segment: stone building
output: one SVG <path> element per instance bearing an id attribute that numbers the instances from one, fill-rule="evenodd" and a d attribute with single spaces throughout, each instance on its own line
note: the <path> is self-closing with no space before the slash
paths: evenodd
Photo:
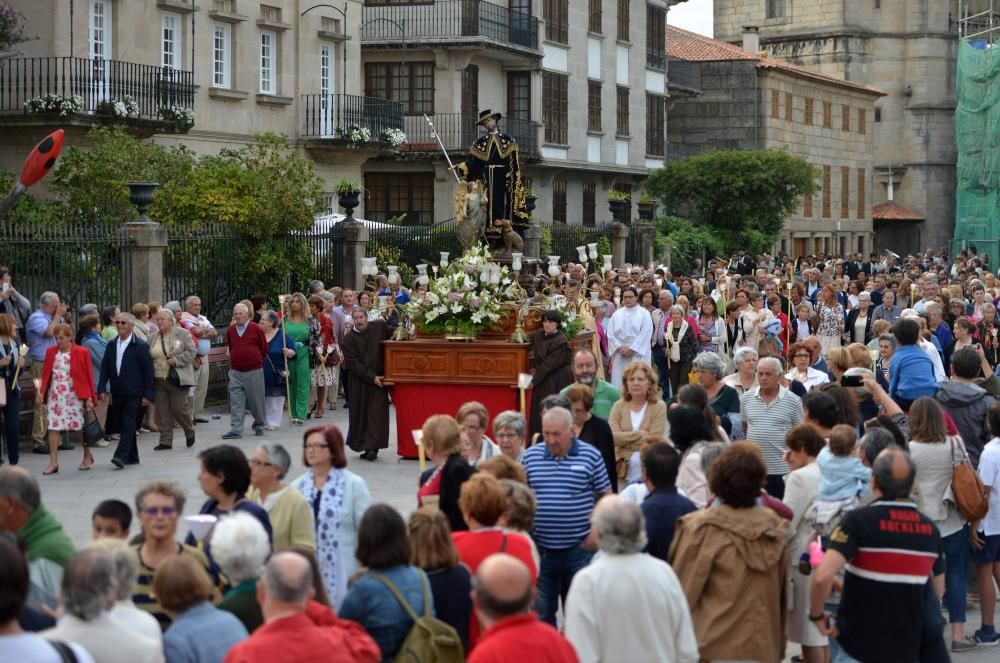
<path id="1" fill-rule="evenodd" d="M 872 123 L 874 103 L 882 94 L 877 90 L 759 54 L 751 34 L 746 49 L 670 26 L 667 33 L 668 57 L 701 64 L 701 95 L 674 100 L 670 112 L 669 141 L 690 151 L 721 149 L 784 149 L 805 159 L 818 169 L 820 192 L 804 200 L 802 208 L 788 219 L 774 249 L 798 256 L 826 252 L 868 252 L 872 246 L 872 181 L 874 154 Z"/>
<path id="2" fill-rule="evenodd" d="M 28 18 L 28 32 L 40 38 L 17 46 L 22 54 L 0 72 L 0 167 L 16 168 L 34 143 L 58 125 L 67 128 L 67 145 L 84 144 L 89 126 L 111 122 L 106 103 L 134 96 L 141 110 L 123 122 L 137 134 L 162 144 L 183 144 L 202 154 L 250 143 L 258 132 L 281 132 L 316 163 L 318 172 L 329 184 L 328 205 L 334 207 L 333 185 L 344 176 L 363 183 L 368 194 L 356 214 L 377 221 L 405 214 L 407 223 L 430 223 L 451 218 L 455 183 L 438 146 L 439 136 L 453 161 L 462 158 L 480 130 L 476 123 L 480 108 L 503 112 L 502 128 L 520 142 L 522 164 L 539 201 L 535 214 L 540 219 L 589 224 L 609 219 L 605 194 L 611 187 L 629 191 L 666 157 L 667 61 L 663 37 L 668 6 L 684 0 L 501 0 L 497 3 L 450 0 L 405 4 L 389 0 L 350 0 L 326 4 L 297 0 L 9 0 Z M 24 113 L 24 101 L 48 94 L 83 97 L 83 106 L 64 116 Z M 163 105 L 194 109 L 195 123 L 188 133 L 175 133 L 171 119 L 160 116 Z M 404 130 L 407 141 L 394 149 L 384 135 L 390 129 Z M 357 141 L 344 134 L 352 125 L 370 131 L 370 141 Z M 424 116 L 434 122 L 435 137 Z"/>
<path id="3" fill-rule="evenodd" d="M 960 4 L 975 9 L 989 0 L 910 0 L 903 2 L 884 0 L 714 0 L 715 37 L 738 44 L 745 26 L 758 26 L 761 47 L 776 58 L 800 64 L 834 77 L 872 86 L 885 92 L 874 107 L 875 161 L 875 202 L 878 206 L 875 221 L 878 246 L 903 253 L 944 246 L 950 243 L 955 217 L 955 79 L 957 26 Z M 894 182 L 894 201 L 888 198 L 890 177 Z"/>

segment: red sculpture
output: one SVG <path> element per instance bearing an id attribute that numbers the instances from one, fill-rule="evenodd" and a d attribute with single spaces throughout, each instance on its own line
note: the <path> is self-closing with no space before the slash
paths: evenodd
<path id="1" fill-rule="evenodd" d="M 64 137 L 63 129 L 58 129 L 38 143 L 26 159 L 13 189 L 0 203 L 0 220 L 6 215 L 16 202 L 19 197 L 31 186 L 43 178 L 51 169 L 55 163 L 60 153 Z"/>

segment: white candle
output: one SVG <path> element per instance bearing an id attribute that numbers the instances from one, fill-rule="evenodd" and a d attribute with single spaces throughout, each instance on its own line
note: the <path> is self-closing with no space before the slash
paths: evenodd
<path id="1" fill-rule="evenodd" d="M 522 253 L 513 252 L 511 255 L 512 257 L 512 270 L 519 272 L 522 268 Z"/>

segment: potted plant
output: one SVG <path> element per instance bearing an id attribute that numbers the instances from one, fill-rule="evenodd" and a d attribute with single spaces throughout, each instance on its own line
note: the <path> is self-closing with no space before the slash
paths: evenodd
<path id="1" fill-rule="evenodd" d="M 614 189 L 610 189 L 607 194 L 607 198 L 609 205 L 609 209 L 612 215 L 615 220 L 621 220 L 625 209 L 631 198 L 630 194 Z"/>
<path id="2" fill-rule="evenodd" d="M 159 109 L 159 114 L 162 119 L 173 123 L 175 131 L 185 133 L 191 129 L 195 123 L 195 115 L 193 109 L 173 105 L 168 106 L 161 106 Z"/>
<path id="3" fill-rule="evenodd" d="M 640 220 L 647 222 L 652 222 L 655 212 L 656 203 L 652 196 L 645 191 L 640 194 L 638 205 L 638 209 Z"/>
<path id="4" fill-rule="evenodd" d="M 346 177 L 344 177 L 335 186 L 334 191 L 338 195 L 339 203 L 346 211 L 346 220 L 353 220 L 353 210 L 358 206 L 360 193 L 362 189 L 362 186 Z"/>
<path id="5" fill-rule="evenodd" d="M 525 188 L 525 209 L 529 215 L 532 213 L 536 206 L 537 196 L 533 190 L 530 186 Z"/>

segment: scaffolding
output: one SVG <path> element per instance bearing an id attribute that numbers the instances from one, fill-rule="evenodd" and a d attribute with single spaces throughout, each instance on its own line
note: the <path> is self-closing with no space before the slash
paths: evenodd
<path id="1" fill-rule="evenodd" d="M 960 39 L 972 42 L 983 42 L 988 45 L 992 45 L 1000 39 L 1000 0 L 956 0 L 959 32 Z"/>

